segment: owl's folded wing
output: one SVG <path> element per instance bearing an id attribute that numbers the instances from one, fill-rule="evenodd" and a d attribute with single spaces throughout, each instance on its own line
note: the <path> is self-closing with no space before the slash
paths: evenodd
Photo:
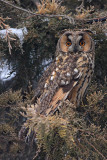
<path id="1" fill-rule="evenodd" d="M 71 100 L 70 99 L 72 94 L 72 91 L 78 83 L 78 82 L 82 75 L 82 72 L 78 72 L 80 73 L 76 74 L 76 77 L 75 74 L 72 80 L 68 85 L 64 85 L 58 89 L 54 96 L 53 97 L 51 101 L 50 106 L 46 111 L 46 113 L 45 111 L 46 115 L 53 114 L 57 111 L 55 110 L 58 110 L 59 105 L 60 107 L 61 102 L 67 99 Z M 73 94 L 75 92 L 74 90 Z"/>

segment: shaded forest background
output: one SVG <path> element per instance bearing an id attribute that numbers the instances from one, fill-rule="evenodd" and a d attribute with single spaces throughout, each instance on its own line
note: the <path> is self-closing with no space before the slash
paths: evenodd
<path id="1" fill-rule="evenodd" d="M 107 147 L 106 127 L 107 87 L 107 22 L 98 22 L 90 24 L 87 23 L 83 20 L 101 17 L 105 17 L 107 14 L 107 2 L 104 0 L 92 0 L 80 1 L 76 0 L 42 1 L 42 2 L 34 0 L 9 0 L 9 2 L 15 5 L 31 11 L 37 14 L 60 15 L 66 15 L 72 18 L 70 19 L 59 16 L 51 18 L 49 17 L 44 17 L 36 16 L 10 6 L 0 1 L 0 17 L 4 18 L 8 17 L 12 19 L 5 20 L 4 23 L 9 25 L 12 28 L 21 28 L 26 27 L 29 34 L 25 35 L 23 44 L 20 44 L 19 38 L 10 34 L 10 37 L 17 39 L 15 40 L 9 40 L 12 47 L 10 55 L 8 44 L 5 39 L 0 39 L 0 60 L 3 64 L 6 59 L 7 64 L 12 66 L 10 75 L 15 72 L 15 76 L 10 80 L 3 83 L 0 78 L 0 155 L 0 159 L 5 160 L 12 160 L 14 159 L 19 160 L 23 159 L 28 160 L 34 159 L 39 160 L 76 160 L 80 159 L 85 160 L 99 160 L 106 159 Z M 63 30 L 66 29 L 89 29 L 94 32 L 93 36 L 96 46 L 95 69 L 94 75 L 91 83 L 88 89 L 87 94 L 79 108 L 75 108 L 68 102 L 64 102 L 60 117 L 57 115 L 48 118 L 32 117 L 33 108 L 29 114 L 29 106 L 26 112 L 27 105 L 31 104 L 31 100 L 37 91 L 38 81 L 45 70 L 55 57 L 56 44 Z M 26 127 L 30 128 L 29 134 L 20 140 L 18 136 L 21 128 L 26 119 L 20 112 L 24 112 L 31 120 L 26 123 Z M 39 124 L 35 127 L 36 122 Z M 47 6 L 45 2 L 49 2 Z M 35 136 L 35 131 L 36 133 L 36 139 Z"/>

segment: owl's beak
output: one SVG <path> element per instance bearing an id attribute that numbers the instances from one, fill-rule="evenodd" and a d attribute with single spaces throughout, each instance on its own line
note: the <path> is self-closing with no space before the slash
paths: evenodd
<path id="1" fill-rule="evenodd" d="M 68 49 L 69 52 L 74 53 L 78 52 L 78 49 L 76 45 L 71 45 Z"/>
<path id="2" fill-rule="evenodd" d="M 73 51 L 75 54 L 78 50 L 76 44 L 73 49 Z"/>

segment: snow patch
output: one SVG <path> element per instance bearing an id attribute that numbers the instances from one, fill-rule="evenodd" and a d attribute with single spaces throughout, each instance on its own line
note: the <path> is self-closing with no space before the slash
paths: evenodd
<path id="1" fill-rule="evenodd" d="M 44 68 L 44 70 L 46 70 L 51 62 L 52 62 L 52 58 L 48 59 L 47 61 L 47 59 L 43 59 L 42 64 L 42 65 Z"/>
<path id="2" fill-rule="evenodd" d="M 7 60 L 2 64 L 0 61 L 0 80 L 2 80 L 4 82 L 10 80 L 14 77 L 15 77 L 16 73 L 16 72 L 11 73 L 12 69 L 12 66 L 7 64 Z"/>
<path id="3" fill-rule="evenodd" d="M 14 28 L 9 28 L 8 30 L 4 29 L 5 30 L 0 30 L 0 36 L 2 39 L 5 38 L 6 34 L 6 32 L 16 35 L 19 39 L 21 44 L 23 44 L 24 35 L 27 35 L 28 31 L 27 33 L 27 28 L 25 27 L 23 28 L 18 29 Z"/>

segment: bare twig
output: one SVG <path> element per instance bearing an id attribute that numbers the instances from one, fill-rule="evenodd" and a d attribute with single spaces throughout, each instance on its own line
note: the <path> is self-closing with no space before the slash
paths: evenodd
<path id="1" fill-rule="evenodd" d="M 34 155 L 33 160 L 35 160 L 38 156 L 41 150 L 41 145 L 40 145 L 37 151 L 35 157 Z"/>
<path id="2" fill-rule="evenodd" d="M 76 9 L 77 12 L 81 12 L 84 7 L 84 0 L 80 0 L 82 1 L 80 7 L 79 5 Z"/>
<path id="3" fill-rule="evenodd" d="M 101 156 L 104 160 L 107 160 L 105 156 L 100 152 L 96 149 L 96 147 L 92 144 L 86 139 L 85 139 L 88 144 Z"/>

